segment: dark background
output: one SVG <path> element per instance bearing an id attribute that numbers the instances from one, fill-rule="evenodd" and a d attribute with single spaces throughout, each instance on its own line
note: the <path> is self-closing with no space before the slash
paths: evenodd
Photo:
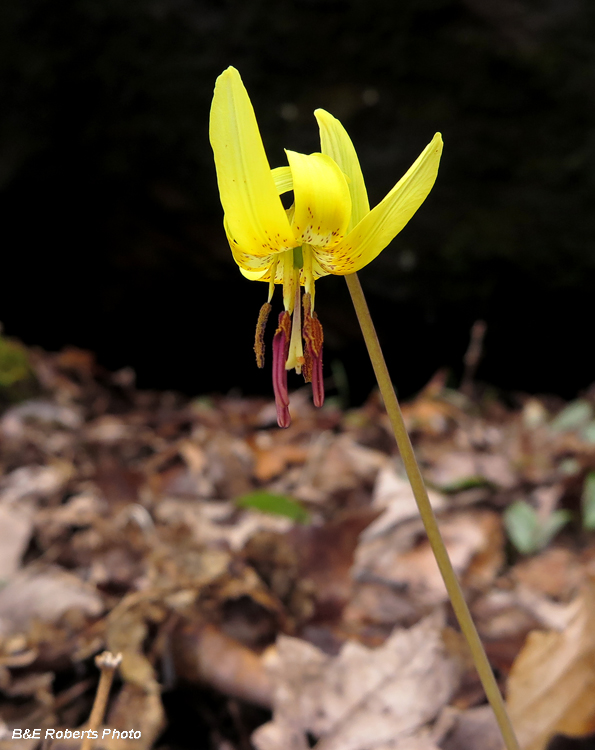
<path id="1" fill-rule="evenodd" d="M 179 389 L 190 394 L 218 392 L 270 393 L 270 377 L 253 363 L 252 336 L 267 285 L 245 281 L 233 263 L 224 235 L 208 136 L 208 114 L 215 78 L 229 63 L 239 68 L 252 98 L 272 166 L 284 164 L 282 147 L 311 153 L 319 148 L 313 109 L 323 106 L 344 122 L 358 150 L 373 205 L 386 194 L 438 129 L 444 134 L 445 150 L 437 184 L 419 213 L 381 256 L 360 274 L 396 384 L 404 396 L 420 388 L 440 366 L 448 366 L 457 385 L 472 322 L 484 318 L 488 326 L 479 378 L 505 390 L 550 391 L 570 398 L 595 380 L 592 331 L 595 284 L 595 7 L 591 0 L 352 0 L 6 0 L 0 6 L 0 196 L 2 211 L 2 275 L 0 315 L 6 333 L 53 350 L 69 343 L 96 351 L 101 363 L 111 368 L 133 365 L 141 386 Z M 333 361 L 345 367 L 354 403 L 363 400 L 374 384 L 342 277 L 328 277 L 317 283 L 317 308 L 325 329 L 327 374 Z"/>

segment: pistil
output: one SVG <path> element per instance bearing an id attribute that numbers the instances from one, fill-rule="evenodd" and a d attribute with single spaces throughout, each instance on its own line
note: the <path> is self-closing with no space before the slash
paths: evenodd
<path id="1" fill-rule="evenodd" d="M 286 370 L 295 369 L 297 374 L 301 374 L 304 363 L 304 355 L 302 343 L 301 307 L 300 300 L 301 288 L 298 283 L 296 287 L 294 307 L 292 321 L 291 336 L 287 361 L 285 365 Z"/>

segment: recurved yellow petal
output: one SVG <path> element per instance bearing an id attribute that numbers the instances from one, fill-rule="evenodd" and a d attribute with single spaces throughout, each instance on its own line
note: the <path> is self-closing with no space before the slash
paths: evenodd
<path id="1" fill-rule="evenodd" d="M 269 281 L 270 276 L 269 272 L 269 268 L 267 268 L 262 271 L 251 271 L 246 269 L 238 264 L 240 272 L 244 277 L 250 280 Z"/>
<path id="2" fill-rule="evenodd" d="M 220 195 L 227 221 L 228 232 L 237 247 L 241 247 L 243 252 L 258 256 L 268 256 L 272 251 L 296 246 L 285 211 L 282 205 L 266 155 L 251 102 L 237 69 L 230 67 L 217 78 L 211 110 L 210 123 L 210 139 L 214 154 Z"/>
<path id="3" fill-rule="evenodd" d="M 292 228 L 298 244 L 306 243 L 315 246 L 333 247 L 345 236 L 351 213 L 351 200 L 348 185 L 344 174 L 331 157 L 321 153 L 306 155 L 286 150 L 293 179 L 294 201 L 294 213 L 292 221 Z"/>
<path id="4" fill-rule="evenodd" d="M 348 228 L 349 232 L 369 211 L 369 204 L 366 187 L 356 151 L 350 138 L 342 124 L 334 117 L 323 109 L 317 109 L 314 113 L 320 129 L 321 151 L 332 158 L 347 176 L 352 205 L 352 213 Z"/>
<path id="5" fill-rule="evenodd" d="M 437 174 L 443 144 L 440 132 L 436 133 L 434 137 L 407 172 L 382 201 L 357 224 L 339 245 L 334 248 L 331 253 L 319 254 L 319 260 L 323 268 L 334 274 L 348 274 L 358 271 L 376 257 L 405 226 L 424 201 L 434 184 Z"/>
<path id="6" fill-rule="evenodd" d="M 261 280 L 264 275 L 267 274 L 268 270 L 277 254 L 270 254 L 266 256 L 257 256 L 244 252 L 235 241 L 231 235 L 228 226 L 228 220 L 226 215 L 224 218 L 224 227 L 230 246 L 234 260 L 240 268 L 241 273 L 250 280 Z"/>
<path id="7" fill-rule="evenodd" d="M 293 189 L 293 180 L 290 167 L 279 167 L 272 170 L 272 174 L 277 190 L 280 195 Z"/>

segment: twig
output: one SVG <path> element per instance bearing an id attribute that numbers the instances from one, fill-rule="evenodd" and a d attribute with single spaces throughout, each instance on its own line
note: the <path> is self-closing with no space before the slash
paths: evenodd
<path id="1" fill-rule="evenodd" d="M 504 702 L 451 563 L 434 514 L 403 418 L 359 279 L 355 273 L 345 277 L 384 403 L 404 466 L 434 555 L 444 582 L 454 611 L 470 649 L 473 660 L 487 697 L 492 707 L 506 746 L 507 750 L 520 750 Z"/>
<path id="2" fill-rule="evenodd" d="M 121 654 L 115 655 L 108 651 L 105 651 L 95 658 L 95 664 L 101 671 L 100 677 L 88 724 L 88 730 L 80 746 L 80 750 L 91 750 L 93 739 L 92 735 L 97 732 L 103 720 L 115 671 L 121 662 L 122 658 Z"/>

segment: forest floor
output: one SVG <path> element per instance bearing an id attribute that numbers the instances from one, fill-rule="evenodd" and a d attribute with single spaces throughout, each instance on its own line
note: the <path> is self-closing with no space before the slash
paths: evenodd
<path id="1" fill-rule="evenodd" d="M 373 394 L 362 408 L 342 410 L 332 403 L 314 410 L 306 390 L 292 394 L 292 425 L 278 430 L 273 401 L 232 396 L 189 399 L 174 393 L 136 390 L 133 371 L 105 372 L 88 352 L 70 348 L 55 355 L 4 341 L 1 358 L 22 364 L 22 374 L 3 378 L 0 435 L 0 748 L 76 748 L 81 740 L 68 736 L 87 722 L 100 675 L 93 658 L 105 650 L 123 655 L 96 747 L 148 749 L 271 750 L 497 750 L 501 745 L 489 707 L 451 610 L 378 396 Z M 416 398 L 404 405 L 404 413 L 449 553 L 511 713 L 523 750 L 542 750 L 556 734 L 582 738 L 580 748 L 595 747 L 595 662 L 595 392 L 568 404 L 554 397 L 511 395 L 506 404 L 486 390 L 479 397 L 447 389 L 440 372 Z M 577 741 L 558 738 L 549 747 L 579 747 Z M 135 739 L 117 738 L 132 729 Z"/>

